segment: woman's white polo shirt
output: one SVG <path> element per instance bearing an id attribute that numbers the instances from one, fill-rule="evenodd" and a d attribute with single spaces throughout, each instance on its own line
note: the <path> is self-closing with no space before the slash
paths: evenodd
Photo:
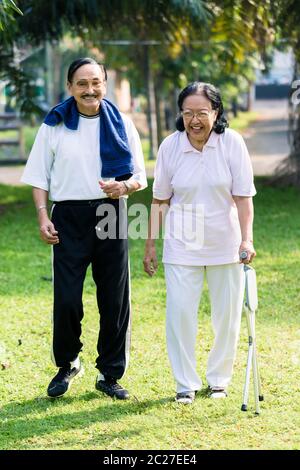
<path id="1" fill-rule="evenodd" d="M 240 258 L 238 252 L 241 241 L 241 233 L 237 208 L 232 196 L 254 196 L 256 192 L 253 182 L 253 172 L 249 155 L 243 138 L 234 130 L 226 129 L 223 134 L 216 134 L 213 130 L 203 150 L 199 151 L 192 146 L 185 131 L 181 132 L 177 131 L 165 139 L 160 146 L 155 171 L 155 178 L 153 186 L 153 197 L 160 200 L 170 199 L 170 209 L 167 216 L 163 255 L 163 263 L 198 266 L 226 264 L 238 262 Z"/>

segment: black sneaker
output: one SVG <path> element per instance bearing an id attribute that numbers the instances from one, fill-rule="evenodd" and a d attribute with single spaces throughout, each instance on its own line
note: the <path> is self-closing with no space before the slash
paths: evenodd
<path id="1" fill-rule="evenodd" d="M 62 397 L 68 390 L 72 382 L 75 377 L 83 375 L 83 368 L 80 363 L 78 368 L 74 367 L 67 366 L 60 368 L 58 372 L 55 376 L 51 381 L 48 387 L 47 392 L 48 396 L 52 398 Z"/>
<path id="2" fill-rule="evenodd" d="M 98 376 L 96 380 L 96 385 L 95 385 L 97 390 L 102 392 L 111 397 L 116 398 L 122 400 L 129 399 L 129 394 L 127 390 L 123 388 L 120 384 L 117 383 L 116 379 L 115 379 L 111 377 L 105 376 L 105 380 L 101 379 L 101 376 Z"/>

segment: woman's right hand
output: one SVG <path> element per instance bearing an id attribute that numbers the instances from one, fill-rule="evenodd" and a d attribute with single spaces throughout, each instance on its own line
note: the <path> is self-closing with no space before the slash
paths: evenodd
<path id="1" fill-rule="evenodd" d="M 151 278 L 156 272 L 158 267 L 155 244 L 153 240 L 147 240 L 145 248 L 145 253 L 143 262 L 144 266 L 144 270 Z"/>

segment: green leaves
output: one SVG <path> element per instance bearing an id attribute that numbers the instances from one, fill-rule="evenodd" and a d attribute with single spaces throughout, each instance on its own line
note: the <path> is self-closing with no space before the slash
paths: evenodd
<path id="1" fill-rule="evenodd" d="M 5 29 L 9 27 L 10 23 L 14 21 L 14 13 L 18 13 L 19 15 L 23 15 L 22 11 L 20 10 L 13 0 L 0 0 L 0 31 L 4 31 Z"/>

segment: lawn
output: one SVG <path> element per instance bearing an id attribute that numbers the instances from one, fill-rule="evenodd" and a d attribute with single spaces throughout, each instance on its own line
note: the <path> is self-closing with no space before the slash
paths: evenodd
<path id="1" fill-rule="evenodd" d="M 165 288 L 161 263 L 156 277 L 150 280 L 142 270 L 143 240 L 131 240 L 132 306 L 133 312 L 131 358 L 130 365 L 122 383 L 132 394 L 131 400 L 123 402 L 115 401 L 97 392 L 94 387 L 96 372 L 94 366 L 98 328 L 98 319 L 93 282 L 89 271 L 84 290 L 85 317 L 83 323 L 83 357 L 85 376 L 74 383 L 68 395 L 54 401 L 46 397 L 46 386 L 56 371 L 50 361 L 51 315 L 50 249 L 40 241 L 29 187 L 0 186 L 0 364 L 0 449 L 191 449 L 299 449 L 299 390 L 300 338 L 299 320 L 300 306 L 300 248 L 300 193 L 292 188 L 276 189 L 266 186 L 260 179 L 257 183 L 258 194 L 255 198 L 255 237 L 257 256 L 254 265 L 257 272 L 259 291 L 259 308 L 257 314 L 257 339 L 263 391 L 266 400 L 261 403 L 261 415 L 254 415 L 252 388 L 250 388 L 249 412 L 240 412 L 247 352 L 247 335 L 245 318 L 242 323 L 241 335 L 233 380 L 227 400 L 211 400 L 201 392 L 192 406 L 180 406 L 174 402 L 175 388 L 167 357 L 165 339 Z M 206 289 L 199 312 L 199 335 L 197 347 L 198 368 L 205 383 L 205 366 L 212 339 L 209 314 L 208 294 Z M 130 202 L 150 203 L 151 193 L 150 188 L 133 196 Z"/>

